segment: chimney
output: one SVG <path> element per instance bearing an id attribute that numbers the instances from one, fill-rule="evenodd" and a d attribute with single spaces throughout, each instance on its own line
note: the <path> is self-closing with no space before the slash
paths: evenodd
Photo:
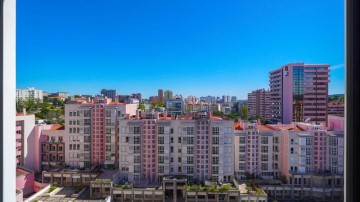
<path id="1" fill-rule="evenodd" d="M 165 109 L 163 112 L 163 116 L 166 117 L 167 117 L 167 111 Z"/>
<path id="2" fill-rule="evenodd" d="M 26 110 L 26 108 L 23 108 L 23 114 L 24 116 L 27 115 Z"/>
<path id="3" fill-rule="evenodd" d="M 130 119 L 130 114 L 126 114 L 125 117 L 125 119 Z"/>

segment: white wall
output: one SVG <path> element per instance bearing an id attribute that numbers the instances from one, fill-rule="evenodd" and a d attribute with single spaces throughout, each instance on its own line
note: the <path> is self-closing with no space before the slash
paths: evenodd
<path id="1" fill-rule="evenodd" d="M 3 167 L 3 184 L 4 182 L 3 190 L 0 190 L 3 194 L 3 198 L 0 199 L 0 201 L 16 201 L 16 187 L 15 183 L 16 169 L 15 167 L 16 163 L 15 153 L 16 143 L 14 136 L 15 136 L 16 127 L 15 123 L 16 105 L 15 69 L 16 65 L 16 0 L 3 0 L 3 49 L 3 71 L 4 75 L 3 80 L 3 89 L 0 89 L 3 93 L 3 131 L 3 139 L 4 143 L 2 146 L 3 152 L 2 152 L 4 164 Z"/>

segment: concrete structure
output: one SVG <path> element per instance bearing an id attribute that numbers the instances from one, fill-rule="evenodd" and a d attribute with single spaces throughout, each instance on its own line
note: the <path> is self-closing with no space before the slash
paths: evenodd
<path id="1" fill-rule="evenodd" d="M 164 97 L 164 93 L 162 89 L 159 89 L 158 92 L 158 98 L 159 102 L 164 102 L 165 101 Z"/>
<path id="2" fill-rule="evenodd" d="M 38 99 L 42 101 L 43 99 L 43 90 L 36 90 L 36 89 L 32 87 L 33 88 L 21 89 L 16 89 L 16 100 L 23 100 L 34 99 Z"/>
<path id="3" fill-rule="evenodd" d="M 64 138 L 66 135 L 65 136 L 65 131 L 63 126 L 53 126 L 48 130 L 43 130 L 41 135 L 45 138 L 42 138 L 46 140 L 41 142 L 41 170 L 50 170 L 50 169 L 63 166 L 65 162 L 65 142 Z"/>
<path id="4" fill-rule="evenodd" d="M 158 96 L 150 96 L 149 99 L 150 103 L 159 102 L 159 100 Z"/>
<path id="5" fill-rule="evenodd" d="M 166 100 L 166 104 L 165 106 L 170 115 L 182 115 L 185 111 L 185 102 L 181 99 L 177 98 L 179 99 L 170 99 Z"/>
<path id="6" fill-rule="evenodd" d="M 248 116 L 251 117 L 256 117 L 263 118 L 266 120 L 270 120 L 270 91 L 263 89 L 260 89 L 253 91 L 250 93 L 248 93 Z"/>
<path id="7" fill-rule="evenodd" d="M 335 116 L 331 115 L 329 115 L 328 118 L 328 130 L 337 131 L 344 131 L 345 124 L 344 119 L 344 117 Z"/>
<path id="8" fill-rule="evenodd" d="M 167 117 L 165 111 L 163 117 L 159 117 L 158 113 L 154 112 L 145 112 L 133 119 L 119 120 L 119 127 L 120 135 L 119 150 L 120 157 L 119 168 L 122 175 L 130 182 L 138 183 L 149 182 L 160 182 L 165 175 L 182 175 L 203 181 L 209 179 L 221 181 L 228 181 L 233 174 L 233 126 L 233 121 L 214 117 L 209 113 L 198 113 L 194 116 L 180 116 L 176 119 L 173 117 Z"/>
<path id="9" fill-rule="evenodd" d="M 142 94 L 140 93 L 134 93 L 132 94 L 133 98 L 138 99 L 141 104 L 142 100 Z"/>
<path id="10" fill-rule="evenodd" d="M 16 170 L 16 189 L 22 191 L 23 196 L 27 196 L 30 195 L 35 192 L 34 188 L 35 182 L 34 172 L 24 167 L 18 166 Z"/>
<path id="11" fill-rule="evenodd" d="M 164 100 L 166 101 L 170 99 L 173 99 L 173 92 L 169 90 L 166 90 L 164 93 Z"/>
<path id="12" fill-rule="evenodd" d="M 235 96 L 231 96 L 231 103 L 236 103 L 237 101 L 237 97 Z"/>
<path id="13" fill-rule="evenodd" d="M 67 92 L 58 92 L 54 93 L 51 93 L 46 96 L 52 97 L 67 98 L 69 97 L 69 93 Z"/>
<path id="14" fill-rule="evenodd" d="M 253 122 L 241 122 L 243 121 L 235 123 L 235 135 L 234 139 L 235 149 L 235 156 L 234 160 L 235 166 L 235 177 L 238 179 L 246 179 L 248 174 L 252 175 L 255 177 L 260 177 L 263 179 L 271 179 L 279 177 L 278 173 L 279 163 L 278 153 L 279 151 L 276 146 L 278 142 L 277 129 L 267 126 L 261 125 L 259 121 Z"/>
<path id="15" fill-rule="evenodd" d="M 115 102 L 118 95 L 118 94 L 117 90 L 113 89 L 102 89 L 101 92 L 102 95 L 106 97 L 111 98 L 113 102 Z"/>
<path id="16" fill-rule="evenodd" d="M 315 64 L 291 63 L 274 70 L 269 73 L 270 81 L 270 89 L 271 103 L 270 108 L 271 120 L 275 123 L 280 122 L 286 124 L 294 122 L 302 122 L 309 118 L 312 123 L 327 123 L 327 112 L 328 114 L 327 106 L 328 94 L 329 72 L 329 64 Z"/>
<path id="17" fill-rule="evenodd" d="M 25 109 L 24 112 L 16 115 L 16 138 L 14 138 L 14 140 L 16 139 L 16 159 L 17 165 L 24 166 L 33 170 L 35 169 L 34 163 L 35 161 L 35 149 L 33 145 L 36 141 L 34 128 L 35 126 L 35 116 L 26 114 L 26 113 Z"/>
<path id="18" fill-rule="evenodd" d="M 137 104 L 125 104 L 111 101 L 110 99 L 106 98 L 97 97 L 91 103 L 85 102 L 78 104 L 69 104 L 65 105 L 65 127 L 67 131 L 64 138 L 66 147 L 65 152 L 65 163 L 72 167 L 81 167 L 79 168 L 90 167 L 93 165 L 100 165 L 117 166 L 118 159 L 116 146 L 118 141 L 117 124 L 118 120 L 123 119 L 127 116 L 132 116 L 136 114 Z"/>
<path id="19" fill-rule="evenodd" d="M 223 95 L 222 98 L 222 102 L 225 103 L 230 103 L 231 101 L 230 97 L 228 94 L 227 96 Z"/>
<path id="20" fill-rule="evenodd" d="M 329 102 L 328 105 L 328 115 L 333 115 L 337 116 L 344 117 L 344 103 L 342 102 Z"/>

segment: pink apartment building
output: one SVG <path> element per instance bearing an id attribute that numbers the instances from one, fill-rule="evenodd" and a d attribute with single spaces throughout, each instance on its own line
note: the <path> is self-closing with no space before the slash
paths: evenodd
<path id="1" fill-rule="evenodd" d="M 270 109 L 271 121 L 276 123 L 277 122 L 288 124 L 294 122 L 302 122 L 309 118 L 312 123 L 323 123 L 327 124 L 327 115 L 328 111 L 327 107 L 329 75 L 329 64 L 315 64 L 291 63 L 274 70 L 269 73 L 270 83 L 270 98 L 271 102 Z"/>
<path id="2" fill-rule="evenodd" d="M 144 112 L 138 111 L 136 117 L 122 120 L 119 120 L 119 150 L 120 158 L 119 167 L 122 178 L 134 183 L 153 182 L 161 182 L 164 176 L 175 175 L 182 175 L 192 179 L 204 180 L 229 181 L 233 173 L 233 120 L 225 120 L 212 116 L 211 113 L 201 112 L 195 114 L 195 116 L 190 115 L 167 117 L 166 110 L 161 117 L 157 112 Z"/>
<path id="3" fill-rule="evenodd" d="M 329 102 L 328 105 L 328 115 L 333 115 L 337 116 L 344 117 L 344 103 L 342 102 Z"/>
<path id="4" fill-rule="evenodd" d="M 43 139 L 41 142 L 41 170 L 45 171 L 54 168 L 63 166 L 65 161 L 65 144 L 64 139 L 65 133 L 64 126 L 56 125 L 51 125 L 50 129 L 44 130 L 42 131 L 42 135 Z"/>
<path id="5" fill-rule="evenodd" d="M 255 116 L 261 117 L 267 120 L 270 120 L 270 109 L 269 111 L 270 103 L 270 91 L 263 89 L 260 89 L 253 91 L 250 93 L 248 93 L 248 116 L 251 117 L 257 117 Z"/>
<path id="6" fill-rule="evenodd" d="M 64 138 L 65 146 L 65 163 L 71 167 L 89 168 L 93 165 L 104 165 L 117 167 L 119 158 L 117 150 L 118 139 L 117 120 L 126 118 L 124 116 L 131 116 L 135 115 L 138 105 L 136 104 L 125 104 L 117 102 L 114 102 L 106 97 L 97 97 L 90 102 L 83 102 L 75 104 L 67 104 L 65 107 L 65 128 L 66 130 Z"/>
<path id="7" fill-rule="evenodd" d="M 260 177 L 266 179 L 271 179 L 279 177 L 278 173 L 279 163 L 279 152 L 278 145 L 279 141 L 277 133 L 278 133 L 277 129 L 266 125 L 261 125 L 259 121 L 250 122 L 246 122 L 240 121 L 235 124 L 235 136 L 234 138 L 235 156 L 234 160 L 235 164 L 235 171 L 234 176 L 238 179 L 245 179 L 248 175 L 252 175 L 255 177 Z"/>

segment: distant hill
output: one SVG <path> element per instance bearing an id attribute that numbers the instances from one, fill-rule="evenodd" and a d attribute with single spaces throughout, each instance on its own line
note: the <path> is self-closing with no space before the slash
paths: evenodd
<path id="1" fill-rule="evenodd" d="M 335 102 L 337 101 L 344 102 L 344 94 L 332 94 L 334 95 L 329 95 L 328 97 L 328 101 Z"/>

